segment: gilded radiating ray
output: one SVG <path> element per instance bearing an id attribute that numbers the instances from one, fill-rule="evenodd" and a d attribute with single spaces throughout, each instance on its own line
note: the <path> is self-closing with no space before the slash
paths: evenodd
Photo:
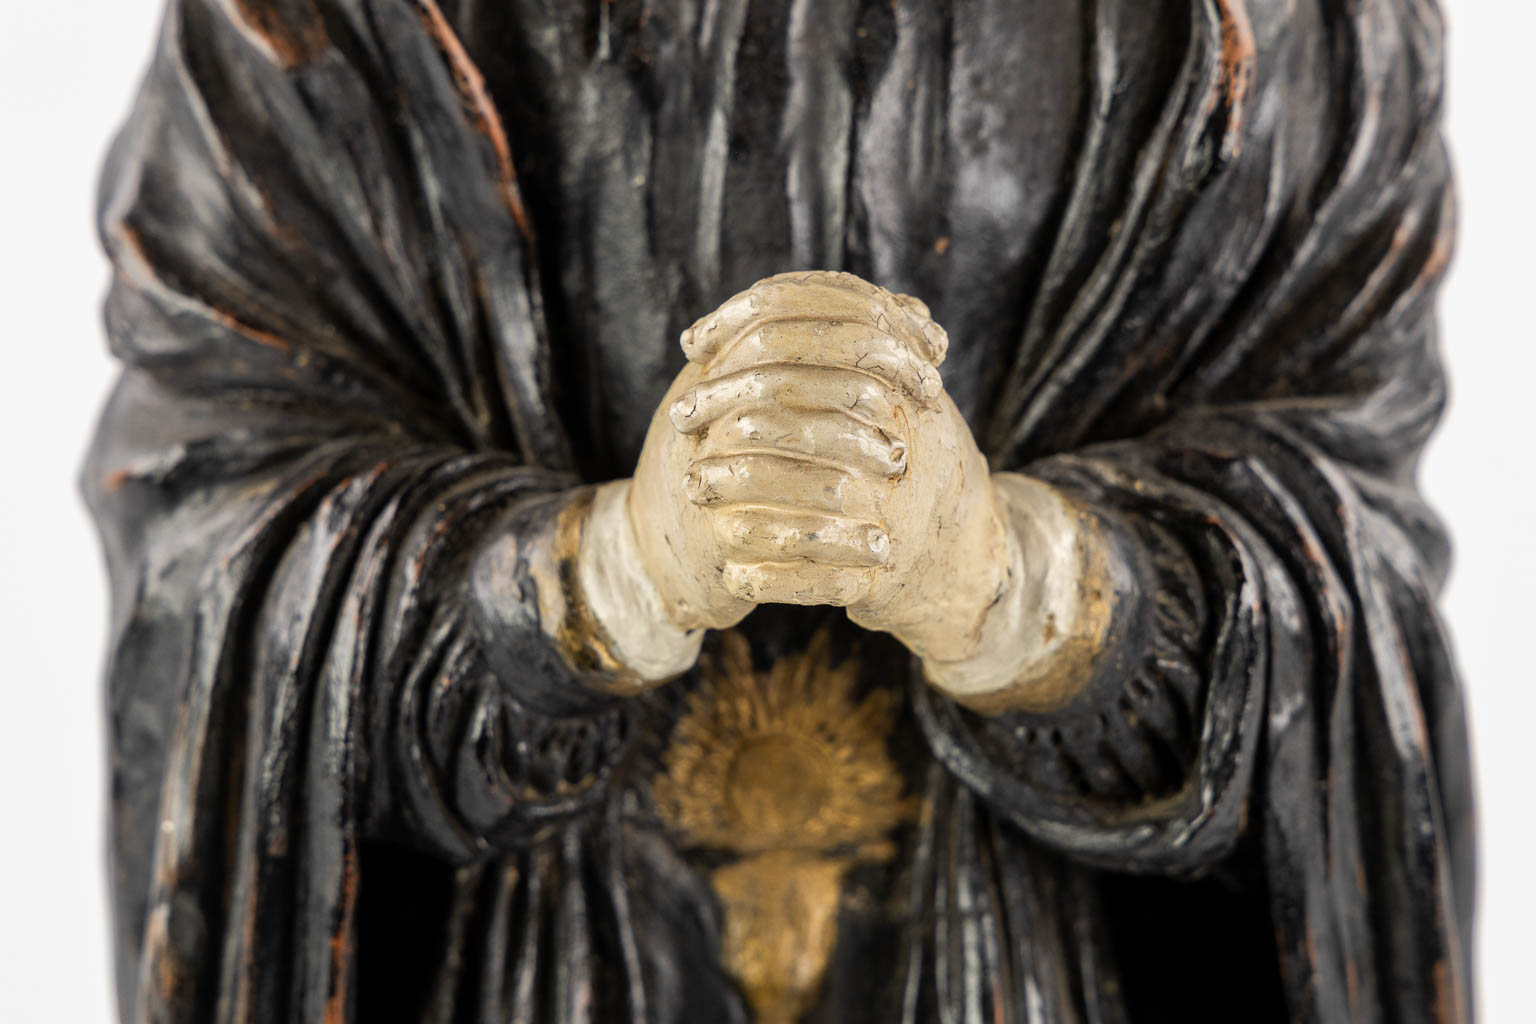
<path id="1" fill-rule="evenodd" d="M 854 692 L 862 667 L 856 655 L 830 666 L 827 631 L 817 633 L 804 653 L 781 658 L 769 671 L 754 671 L 747 641 L 735 632 L 724 634 L 720 659 L 704 666 L 704 680 L 692 696 L 672 738 L 654 788 L 660 816 L 687 846 L 747 854 L 778 850 L 832 853 L 881 842 L 911 811 L 911 802 L 903 794 L 903 781 L 885 746 L 894 721 L 893 694 L 879 690 L 856 702 Z"/>
<path id="2" fill-rule="evenodd" d="M 801 654 L 782 657 L 769 671 L 754 670 L 748 643 L 739 633 L 724 633 L 719 659 L 700 660 L 703 677 L 674 732 L 653 789 L 662 819 L 684 847 L 734 853 L 738 858 L 712 872 L 711 883 L 726 915 L 721 960 L 746 997 L 759 1024 L 792 1024 L 814 1004 L 836 944 L 839 903 L 844 876 L 855 864 L 888 861 L 895 853 L 889 834 L 916 809 L 886 748 L 895 713 L 892 693 L 880 690 L 855 700 L 861 665 L 856 655 L 831 666 L 828 633 L 822 629 Z"/>

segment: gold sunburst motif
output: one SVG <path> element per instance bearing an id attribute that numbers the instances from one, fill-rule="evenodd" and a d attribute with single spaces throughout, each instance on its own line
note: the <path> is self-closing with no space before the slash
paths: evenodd
<path id="1" fill-rule="evenodd" d="M 791 1024 L 814 1003 L 836 943 L 836 920 L 844 874 L 855 864 L 886 861 L 895 855 L 890 833 L 916 809 L 886 748 L 895 713 L 892 693 L 880 690 L 855 700 L 861 666 L 856 656 L 831 665 L 829 632 L 820 630 L 802 654 L 783 657 L 768 672 L 755 671 L 746 639 L 733 631 L 723 635 L 719 661 L 700 661 L 704 677 L 675 729 L 653 789 L 662 819 L 684 847 L 734 853 L 739 858 L 714 872 L 711 881 L 725 911 L 724 965 L 743 990 L 760 1024 Z"/>

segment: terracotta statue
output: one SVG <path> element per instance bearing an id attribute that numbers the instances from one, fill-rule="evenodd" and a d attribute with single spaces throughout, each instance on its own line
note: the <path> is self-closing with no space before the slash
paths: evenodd
<path id="1" fill-rule="evenodd" d="M 108 555 L 115 601 L 109 675 L 114 899 L 120 1011 L 124 1021 L 746 1024 L 1468 1020 L 1472 823 L 1461 695 L 1434 612 L 1447 544 L 1413 487 L 1414 462 L 1444 399 L 1431 314 L 1454 232 L 1447 163 L 1439 135 L 1441 28 L 1429 0 L 1299 4 L 1265 0 L 171 0 L 155 60 L 103 178 L 100 224 L 115 270 L 106 323 L 122 369 L 84 476 Z"/>

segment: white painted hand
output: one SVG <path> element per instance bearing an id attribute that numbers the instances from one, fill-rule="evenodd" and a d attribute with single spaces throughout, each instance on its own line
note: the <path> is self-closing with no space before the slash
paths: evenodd
<path id="1" fill-rule="evenodd" d="M 948 341 L 920 301 L 884 291 L 851 275 L 817 272 L 778 275 L 738 295 L 684 333 L 682 343 L 690 361 L 665 398 L 651 426 L 628 498 L 641 559 L 679 627 L 730 626 L 759 602 L 845 605 L 856 623 L 893 633 L 924 657 L 957 658 L 966 655 L 1007 571 L 1004 527 L 986 463 L 936 372 Z"/>

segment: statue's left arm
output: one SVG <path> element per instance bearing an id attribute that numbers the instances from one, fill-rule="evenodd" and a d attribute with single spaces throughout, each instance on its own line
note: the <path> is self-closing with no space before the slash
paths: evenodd
<path id="1" fill-rule="evenodd" d="M 1461 694 L 1433 604 L 1448 564 L 1446 538 L 1414 486 L 1415 464 L 1444 404 L 1433 304 L 1455 232 L 1448 162 L 1438 134 L 1439 38 L 1431 4 L 1377 3 L 1347 18 L 1352 48 L 1321 91 L 1288 80 L 1287 47 L 1305 50 L 1308 25 L 1255 9 L 1259 75 L 1223 150 L 1207 151 L 1224 107 L 1213 56 L 1210 104 L 1189 108 L 1140 209 L 1109 188 L 1090 200 L 1115 227 L 1146 218 L 1124 252 L 1094 250 L 1065 228 L 1015 364 L 1001 385 L 994 418 L 977 430 L 1011 527 L 1010 584 L 988 612 L 977 647 L 958 659 L 927 658 L 918 711 L 936 757 L 1008 821 L 1068 856 L 1112 871 L 1195 875 L 1221 867 L 1239 848 L 1261 866 L 1295 1015 L 1328 1019 L 1465 1019 L 1472 883 L 1472 801 Z"/>

